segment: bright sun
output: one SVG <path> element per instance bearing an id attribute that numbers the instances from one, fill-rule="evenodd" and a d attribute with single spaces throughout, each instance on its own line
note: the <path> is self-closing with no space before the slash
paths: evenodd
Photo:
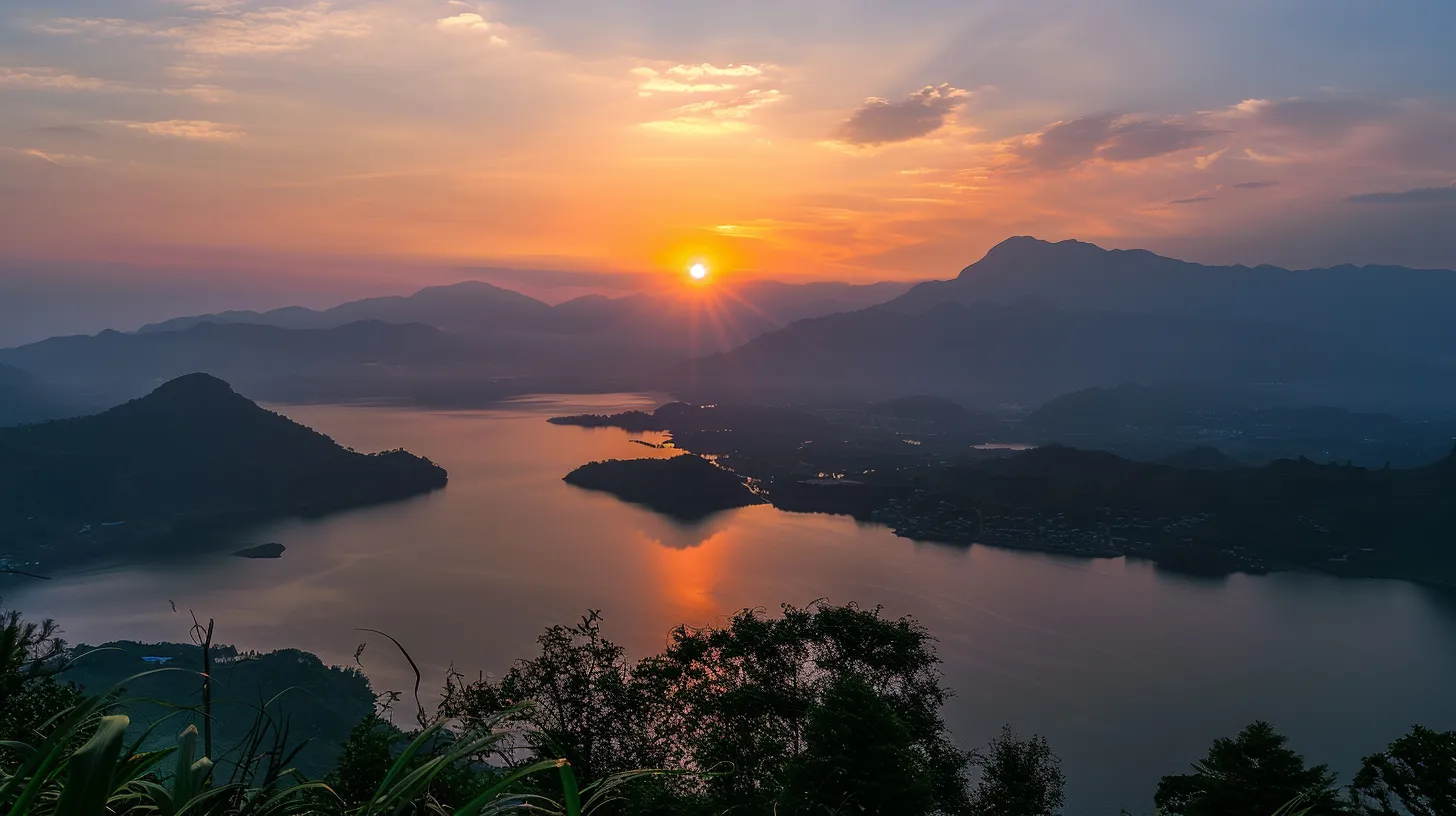
<path id="1" fill-rule="evenodd" d="M 702 280 L 706 278 L 708 273 L 707 267 L 702 263 L 694 263 L 688 270 L 690 276 L 696 280 Z"/>

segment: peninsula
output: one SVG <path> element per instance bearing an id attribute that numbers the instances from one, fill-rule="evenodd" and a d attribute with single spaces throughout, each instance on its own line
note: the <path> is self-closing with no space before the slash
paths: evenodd
<path id="1" fill-rule="evenodd" d="M 448 474 L 438 465 L 400 449 L 367 455 L 344 448 L 329 437 L 256 405 L 220 380 L 202 373 L 171 380 L 146 396 L 92 416 L 0 429 L 0 561 L 33 573 L 48 573 L 91 560 L 122 560 L 206 549 L 224 544 L 228 533 L 254 524 L 287 517 L 308 517 L 401 499 L 445 487 Z"/>

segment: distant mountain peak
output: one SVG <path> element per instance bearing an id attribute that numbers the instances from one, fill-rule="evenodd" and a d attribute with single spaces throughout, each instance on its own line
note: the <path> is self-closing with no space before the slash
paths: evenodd
<path id="1" fill-rule="evenodd" d="M 1055 242 L 1048 241 L 1031 236 L 1014 236 L 1004 240 L 991 248 L 981 260 L 965 268 L 959 275 L 963 277 L 973 274 L 982 265 L 997 267 L 1036 263 L 1065 263 L 1077 260 L 1106 255 L 1112 252 L 1094 244 L 1071 239 Z"/>
<path id="2" fill-rule="evenodd" d="M 181 376 L 165 382 L 146 395 L 120 406 L 112 411 L 130 411 L 181 410 L 191 412 L 224 406 L 236 406 L 246 403 L 249 408 L 257 408 L 252 402 L 235 391 L 229 383 L 209 374 L 199 372 Z"/>

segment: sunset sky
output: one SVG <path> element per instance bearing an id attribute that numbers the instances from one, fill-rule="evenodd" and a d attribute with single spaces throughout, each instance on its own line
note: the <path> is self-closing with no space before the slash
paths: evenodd
<path id="1" fill-rule="evenodd" d="M 0 12 L 0 297 L 148 285 L 262 302 L 319 299 L 463 277 L 459 266 L 498 266 L 578 272 L 682 271 L 694 259 L 746 274 L 862 281 L 950 276 L 1002 238 L 1020 233 L 1150 249 L 1194 260 L 1311 266 L 1350 262 L 1456 267 L 1456 4 L 1448 0 L 914 0 L 740 0 L 732 3 L 632 0 L 250 2 L 246 0 L 5 0 Z"/>

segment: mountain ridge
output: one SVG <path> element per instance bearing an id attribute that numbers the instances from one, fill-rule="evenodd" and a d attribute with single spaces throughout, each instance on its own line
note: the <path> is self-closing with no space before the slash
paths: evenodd
<path id="1" fill-rule="evenodd" d="M 1456 271 L 1383 265 L 1350 265 L 1292 270 L 1267 264 L 1211 266 L 1184 261 L 1140 249 L 1106 249 L 1092 243 L 1074 240 L 1050 242 L 1028 236 L 1015 236 L 1002 241 L 952 279 L 920 283 L 905 294 L 885 304 L 889 309 L 918 313 L 941 301 L 1009 303 L 1024 297 L 1038 297 L 1055 306 L 1076 311 L 1109 309 L 1185 317 L 1214 317 L 1286 324 L 1320 332 L 1333 338 L 1363 343 L 1395 355 L 1416 356 L 1442 363 L 1456 363 L 1456 326 L 1443 315 L 1456 311 Z"/>

